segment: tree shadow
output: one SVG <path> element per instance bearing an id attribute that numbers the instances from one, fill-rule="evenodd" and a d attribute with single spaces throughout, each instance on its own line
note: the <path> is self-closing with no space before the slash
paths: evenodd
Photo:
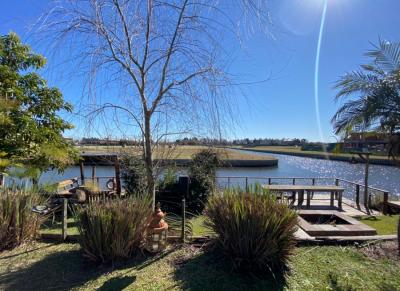
<path id="1" fill-rule="evenodd" d="M 190 255 L 173 262 L 176 270 L 174 275 L 175 279 L 179 282 L 183 290 L 279 290 L 283 290 L 286 285 L 285 274 L 275 274 L 268 276 L 243 275 L 243 274 L 233 270 L 231 266 L 223 256 L 214 251 L 210 251 L 194 255 Z"/>
<path id="2" fill-rule="evenodd" d="M 124 277 L 120 277 L 112 278 L 105 282 L 101 287 L 96 290 L 99 291 L 106 291 L 111 290 L 109 291 L 116 290 L 122 290 L 130 285 L 136 281 L 136 276 L 122 276 Z"/>
<path id="3" fill-rule="evenodd" d="M 0 290 L 69 290 L 72 288 L 81 286 L 88 282 L 96 279 L 107 273 L 117 270 L 121 270 L 133 268 L 139 269 L 155 262 L 164 256 L 157 256 L 149 257 L 142 255 L 130 260 L 116 262 L 112 265 L 98 265 L 91 262 L 84 258 L 81 250 L 68 250 L 51 253 L 30 265 L 17 270 L 6 273 L 0 274 Z M 125 276 L 111 279 L 103 284 L 100 290 L 120 290 L 119 286 L 128 285 L 132 284 L 137 279 L 134 277 Z M 38 255 L 33 253 L 33 257 Z"/>

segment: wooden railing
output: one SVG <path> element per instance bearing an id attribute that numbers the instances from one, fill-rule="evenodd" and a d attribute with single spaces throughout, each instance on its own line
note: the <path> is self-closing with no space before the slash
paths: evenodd
<path id="1" fill-rule="evenodd" d="M 388 211 L 388 204 L 390 193 L 386 190 L 368 186 L 368 197 L 366 202 L 362 194 L 365 186 L 363 184 L 336 177 L 260 177 L 238 176 L 219 176 L 217 179 L 217 185 L 223 188 L 240 187 L 247 189 L 250 185 L 255 183 L 266 184 L 290 184 L 294 185 L 298 184 L 313 185 L 324 185 L 333 184 L 337 186 L 341 186 L 345 188 L 345 192 L 344 196 L 354 201 L 358 207 L 363 204 L 368 210 L 378 203 L 382 203 L 382 211 L 385 215 Z"/>

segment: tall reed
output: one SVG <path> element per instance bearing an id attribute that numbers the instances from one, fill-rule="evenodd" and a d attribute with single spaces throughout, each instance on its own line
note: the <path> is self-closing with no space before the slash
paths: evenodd
<path id="1" fill-rule="evenodd" d="M 37 234 L 41 224 L 44 220 L 44 217 L 40 216 L 36 213 L 32 212 L 32 207 L 41 203 L 43 199 L 36 193 L 29 192 L 16 189 L 0 189 L 0 251 L 6 249 L 10 249 L 35 238 Z"/>
<path id="2" fill-rule="evenodd" d="M 152 215 L 151 200 L 146 197 L 131 197 L 121 200 L 114 200 L 106 202 L 91 203 L 85 208 L 78 210 L 77 215 L 78 229 L 80 233 L 80 244 L 84 252 L 84 256 L 93 261 L 100 263 L 109 263 L 119 259 L 125 259 L 130 258 L 137 254 L 142 248 L 146 237 L 146 230 Z"/>
<path id="3" fill-rule="evenodd" d="M 218 236 L 217 241 L 221 249 L 226 256 L 232 263 L 234 268 L 247 272 L 253 273 L 283 271 L 287 270 L 289 260 L 295 244 L 295 239 L 294 234 L 297 228 L 297 216 L 295 212 L 289 209 L 287 205 L 277 202 L 275 198 L 258 187 L 245 191 L 239 189 L 231 190 L 227 190 L 222 193 L 216 194 L 210 197 L 206 205 L 205 214 L 207 218 L 206 224 L 213 229 Z"/>

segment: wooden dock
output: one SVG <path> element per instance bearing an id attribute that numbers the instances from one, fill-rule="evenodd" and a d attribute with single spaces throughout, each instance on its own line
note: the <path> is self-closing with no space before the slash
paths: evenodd
<path id="1" fill-rule="evenodd" d="M 400 201 L 388 201 L 388 205 L 391 207 L 395 208 L 400 209 Z"/>
<path id="2" fill-rule="evenodd" d="M 356 216 L 360 216 L 367 215 L 367 212 L 364 206 L 360 204 L 360 207 L 357 207 L 356 202 L 344 197 L 342 199 L 342 211 L 337 206 L 331 207 L 330 204 L 330 195 L 326 194 L 314 194 L 314 196 L 311 200 L 310 210 L 335 210 L 352 217 Z M 370 209 L 370 215 L 382 215 L 382 213 L 378 211 Z M 306 205 L 302 205 L 302 209 L 306 209 Z"/>

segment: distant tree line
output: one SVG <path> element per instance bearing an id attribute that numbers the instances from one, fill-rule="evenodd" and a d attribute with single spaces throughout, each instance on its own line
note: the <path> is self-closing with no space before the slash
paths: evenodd
<path id="1" fill-rule="evenodd" d="M 186 137 L 181 139 L 177 139 L 174 141 L 160 142 L 157 144 L 164 145 L 193 145 L 216 146 L 236 146 L 234 145 L 250 146 L 303 146 L 311 144 L 318 144 L 320 143 L 310 142 L 305 139 L 301 139 L 297 138 L 291 139 L 281 138 L 283 139 L 263 138 L 257 138 L 251 139 L 247 138 L 230 140 L 226 139 L 200 138 L 194 137 Z M 75 144 L 80 145 L 86 145 L 123 146 L 139 146 L 143 145 L 142 140 L 128 139 L 96 138 L 90 137 L 88 138 L 82 138 L 81 140 L 75 141 Z"/>

